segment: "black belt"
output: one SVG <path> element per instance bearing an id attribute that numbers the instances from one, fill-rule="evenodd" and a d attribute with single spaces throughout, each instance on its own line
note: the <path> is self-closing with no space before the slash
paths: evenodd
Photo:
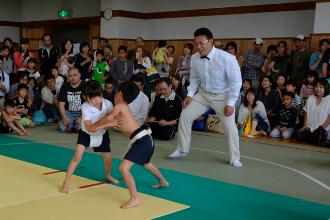
<path id="1" fill-rule="evenodd" d="M 0 99 L 4 98 L 4 96 L 0 96 Z"/>

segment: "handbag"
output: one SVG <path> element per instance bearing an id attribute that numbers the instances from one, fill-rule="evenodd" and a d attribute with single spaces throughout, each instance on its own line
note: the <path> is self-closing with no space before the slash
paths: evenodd
<path id="1" fill-rule="evenodd" d="M 252 116 L 248 116 L 250 117 L 247 117 L 243 123 L 242 128 L 243 126 L 243 130 L 242 135 L 246 137 L 249 135 L 252 129 Z"/>
<path id="2" fill-rule="evenodd" d="M 147 79 L 149 83 L 153 83 L 154 82 L 158 79 L 160 78 L 160 76 L 158 72 L 158 71 L 155 66 L 150 67 L 152 68 L 146 69 L 147 75 Z"/>
<path id="3" fill-rule="evenodd" d="M 224 133 L 224 130 L 220 122 L 220 118 L 215 115 L 209 114 L 207 119 L 206 122 L 206 127 L 208 131 L 211 131 L 219 133 Z"/>
<path id="4" fill-rule="evenodd" d="M 310 140 L 309 140 L 312 144 L 316 144 L 318 146 L 323 146 L 328 144 L 326 144 L 327 138 L 327 132 L 324 128 L 320 126 L 320 127 L 313 131 L 310 136 Z"/>
<path id="5" fill-rule="evenodd" d="M 48 120 L 43 111 L 41 110 L 37 111 L 36 111 L 33 116 L 32 119 L 32 120 L 35 124 L 35 125 L 39 126 L 42 125 L 46 125 L 48 124 Z"/>

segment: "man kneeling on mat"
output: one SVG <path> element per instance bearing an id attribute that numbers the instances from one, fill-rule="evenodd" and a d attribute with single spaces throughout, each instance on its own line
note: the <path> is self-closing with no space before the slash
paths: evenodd
<path id="1" fill-rule="evenodd" d="M 96 81 L 92 80 L 87 82 L 85 90 L 85 96 L 87 100 L 82 106 L 82 128 L 83 129 L 79 130 L 76 151 L 68 167 L 65 179 L 61 188 L 60 191 L 64 193 L 69 193 L 69 185 L 70 179 L 82 158 L 83 153 L 85 152 L 86 148 L 91 147 L 93 148 L 94 152 L 101 152 L 103 157 L 106 175 L 106 180 L 114 183 L 118 185 L 119 181 L 110 176 L 112 163 L 110 151 L 110 140 L 108 131 L 105 129 L 98 129 L 91 133 L 87 131 L 90 125 L 112 111 L 113 107 L 111 102 L 103 98 L 101 85 Z"/>
<path id="2" fill-rule="evenodd" d="M 133 116 L 128 105 L 131 101 L 132 102 L 139 92 L 138 86 L 130 82 L 125 82 L 119 86 L 118 91 L 115 96 L 115 105 L 111 114 L 104 117 L 97 122 L 88 127 L 90 132 L 94 132 L 107 127 L 116 127 L 124 133 L 129 135 L 130 137 L 129 149 L 119 167 L 121 173 L 130 193 L 130 200 L 121 205 L 121 208 L 131 208 L 140 205 L 142 201 L 139 197 L 137 191 L 134 178 L 130 172 L 131 167 L 136 163 L 141 165 L 152 173 L 159 181 L 159 183 L 151 186 L 154 188 L 168 187 L 169 184 L 160 172 L 159 169 L 150 162 L 152 156 L 154 151 L 154 143 L 151 134 L 151 130 L 140 126 Z"/>

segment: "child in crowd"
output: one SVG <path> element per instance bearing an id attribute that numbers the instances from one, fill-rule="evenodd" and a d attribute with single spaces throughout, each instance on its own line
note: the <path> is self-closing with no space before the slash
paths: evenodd
<path id="1" fill-rule="evenodd" d="M 92 69 L 92 79 L 98 81 L 104 89 L 105 80 L 109 77 L 109 74 L 110 68 L 106 61 L 104 61 L 104 51 L 102 50 L 97 50 L 96 53 L 96 61 Z"/>
<path id="2" fill-rule="evenodd" d="M 292 80 L 288 80 L 286 84 L 286 92 L 293 92 L 295 95 L 292 105 L 293 107 L 297 109 L 298 113 L 300 111 L 301 107 L 301 100 L 300 95 L 299 97 L 296 93 L 296 83 Z"/>
<path id="3" fill-rule="evenodd" d="M 27 97 L 28 87 L 26 84 L 19 84 L 17 88 L 17 96 L 13 99 L 16 110 L 16 111 L 21 118 L 20 119 L 21 124 L 25 127 L 34 128 L 35 126 L 35 125 L 28 117 L 30 106 L 29 106 Z"/>
<path id="4" fill-rule="evenodd" d="M 130 200 L 121 205 L 121 208 L 131 208 L 141 204 L 141 200 L 138 195 L 134 178 L 131 173 L 130 170 L 135 163 L 141 165 L 152 173 L 160 182 L 152 187 L 156 188 L 167 187 L 169 186 L 169 184 L 160 172 L 157 167 L 153 165 L 150 161 L 154 151 L 154 142 L 151 134 L 151 130 L 139 126 L 138 122 L 134 118 L 128 105 L 128 104 L 132 102 L 139 92 L 138 88 L 131 82 L 125 82 L 119 86 L 118 91 L 115 96 L 115 106 L 111 114 L 102 118 L 102 119 L 88 127 L 90 132 L 94 132 L 100 129 L 108 127 L 113 127 L 115 126 L 124 133 L 130 135 L 130 147 L 123 160 L 119 168 L 130 194 Z"/>
<path id="5" fill-rule="evenodd" d="M 42 101 L 41 98 L 41 92 L 38 85 L 37 81 L 34 77 L 30 77 L 28 83 L 28 84 L 33 91 L 33 100 L 32 104 L 30 108 L 31 113 L 33 116 L 33 113 L 39 110 L 41 106 Z"/>
<path id="6" fill-rule="evenodd" d="M 249 79 L 244 79 L 242 83 L 242 85 L 241 89 L 240 94 L 235 104 L 235 121 L 237 121 L 239 110 L 240 106 L 245 98 L 246 91 L 251 88 L 252 84 L 251 80 Z"/>
<path id="7" fill-rule="evenodd" d="M 7 133 L 11 130 L 10 129 L 20 136 L 30 135 L 30 133 L 26 131 L 21 122 L 21 117 L 17 114 L 14 101 L 11 99 L 7 99 L 4 104 L 4 109 L 1 113 L 2 128 L 1 131 L 3 133 Z"/>
<path id="8" fill-rule="evenodd" d="M 114 97 L 116 92 L 115 87 L 112 81 L 108 79 L 108 80 L 105 81 L 105 83 L 103 93 L 104 98 L 110 101 L 114 104 Z"/>
<path id="9" fill-rule="evenodd" d="M 276 80 L 276 89 L 279 93 L 282 100 L 282 95 L 286 90 L 286 77 L 284 75 L 280 74 L 280 76 L 279 74 Z"/>
<path id="10" fill-rule="evenodd" d="M 58 95 L 61 87 L 64 82 L 64 78 L 60 75 L 59 74 L 58 68 L 55 66 L 51 69 L 51 73 L 52 75 L 55 79 L 56 95 Z"/>
<path id="11" fill-rule="evenodd" d="M 302 99 L 302 101 L 303 105 L 304 105 L 306 101 L 309 96 L 314 95 L 314 89 L 315 77 L 314 73 L 311 72 L 307 74 L 307 78 L 303 84 L 300 91 L 300 96 Z"/>
<path id="12" fill-rule="evenodd" d="M 160 75 L 160 77 L 167 77 L 169 76 L 168 69 L 168 65 L 169 61 L 168 56 L 168 52 L 166 48 L 167 43 L 163 40 L 159 40 L 161 41 L 158 41 L 158 47 L 153 51 L 153 55 L 152 58 L 154 62 L 154 65 L 158 71 Z"/>
<path id="13" fill-rule="evenodd" d="M 34 78 L 37 80 L 39 79 L 40 75 L 40 74 L 36 69 L 36 59 L 32 58 L 31 57 L 28 61 L 26 70 L 25 70 L 27 73 L 29 78 L 33 77 Z"/>
<path id="14" fill-rule="evenodd" d="M 109 132 L 103 128 L 96 129 L 94 132 L 90 133 L 90 126 L 104 116 L 108 114 L 112 111 L 113 107 L 112 103 L 109 101 L 104 99 L 102 95 L 102 87 L 97 81 L 91 80 L 86 83 L 85 96 L 87 100 L 82 106 L 82 128 L 79 132 L 78 137 L 76 151 L 68 167 L 65 179 L 61 188 L 60 191 L 64 193 L 68 193 L 70 180 L 86 149 L 90 147 L 93 148 L 94 152 L 101 152 L 104 162 L 106 176 L 106 180 L 114 183 L 118 185 L 119 181 L 110 175 L 112 163 L 111 156 Z"/>
<path id="15" fill-rule="evenodd" d="M 281 137 L 281 136 L 285 139 L 289 139 L 291 136 L 294 130 L 297 117 L 297 111 L 292 105 L 295 95 L 293 92 L 285 92 L 283 95 L 283 104 L 276 114 L 276 122 L 274 125 L 274 129 L 271 131 L 270 136 L 273 137 Z"/>
<path id="16" fill-rule="evenodd" d="M 133 66 L 134 66 L 132 61 L 127 59 L 127 47 L 122 45 L 118 47 L 118 59 L 114 60 L 113 64 L 111 68 L 111 77 L 116 86 L 123 82 L 128 81 L 130 80 L 133 74 Z"/>

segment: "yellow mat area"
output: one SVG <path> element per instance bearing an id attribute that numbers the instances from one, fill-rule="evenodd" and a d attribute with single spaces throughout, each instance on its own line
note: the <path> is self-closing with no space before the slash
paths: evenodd
<path id="1" fill-rule="evenodd" d="M 97 183 L 96 181 L 76 176 L 73 176 L 71 184 L 71 193 L 67 194 L 62 194 L 58 190 L 63 180 L 65 173 L 56 173 L 48 175 L 44 175 L 45 173 L 55 171 L 48 168 L 25 162 L 1 156 L 0 157 L 0 172 L 2 176 L 0 183 L 0 219 L 7 220 L 14 220 L 18 219 L 31 220 L 45 219 L 47 220 L 68 219 L 72 220 L 77 219 L 81 220 L 100 219 L 150 219 L 162 216 L 188 208 L 188 206 L 140 193 L 143 203 L 141 206 L 127 210 L 123 210 L 118 206 L 129 198 L 127 189 L 107 184 L 100 185 L 82 189 L 77 187 Z"/>

